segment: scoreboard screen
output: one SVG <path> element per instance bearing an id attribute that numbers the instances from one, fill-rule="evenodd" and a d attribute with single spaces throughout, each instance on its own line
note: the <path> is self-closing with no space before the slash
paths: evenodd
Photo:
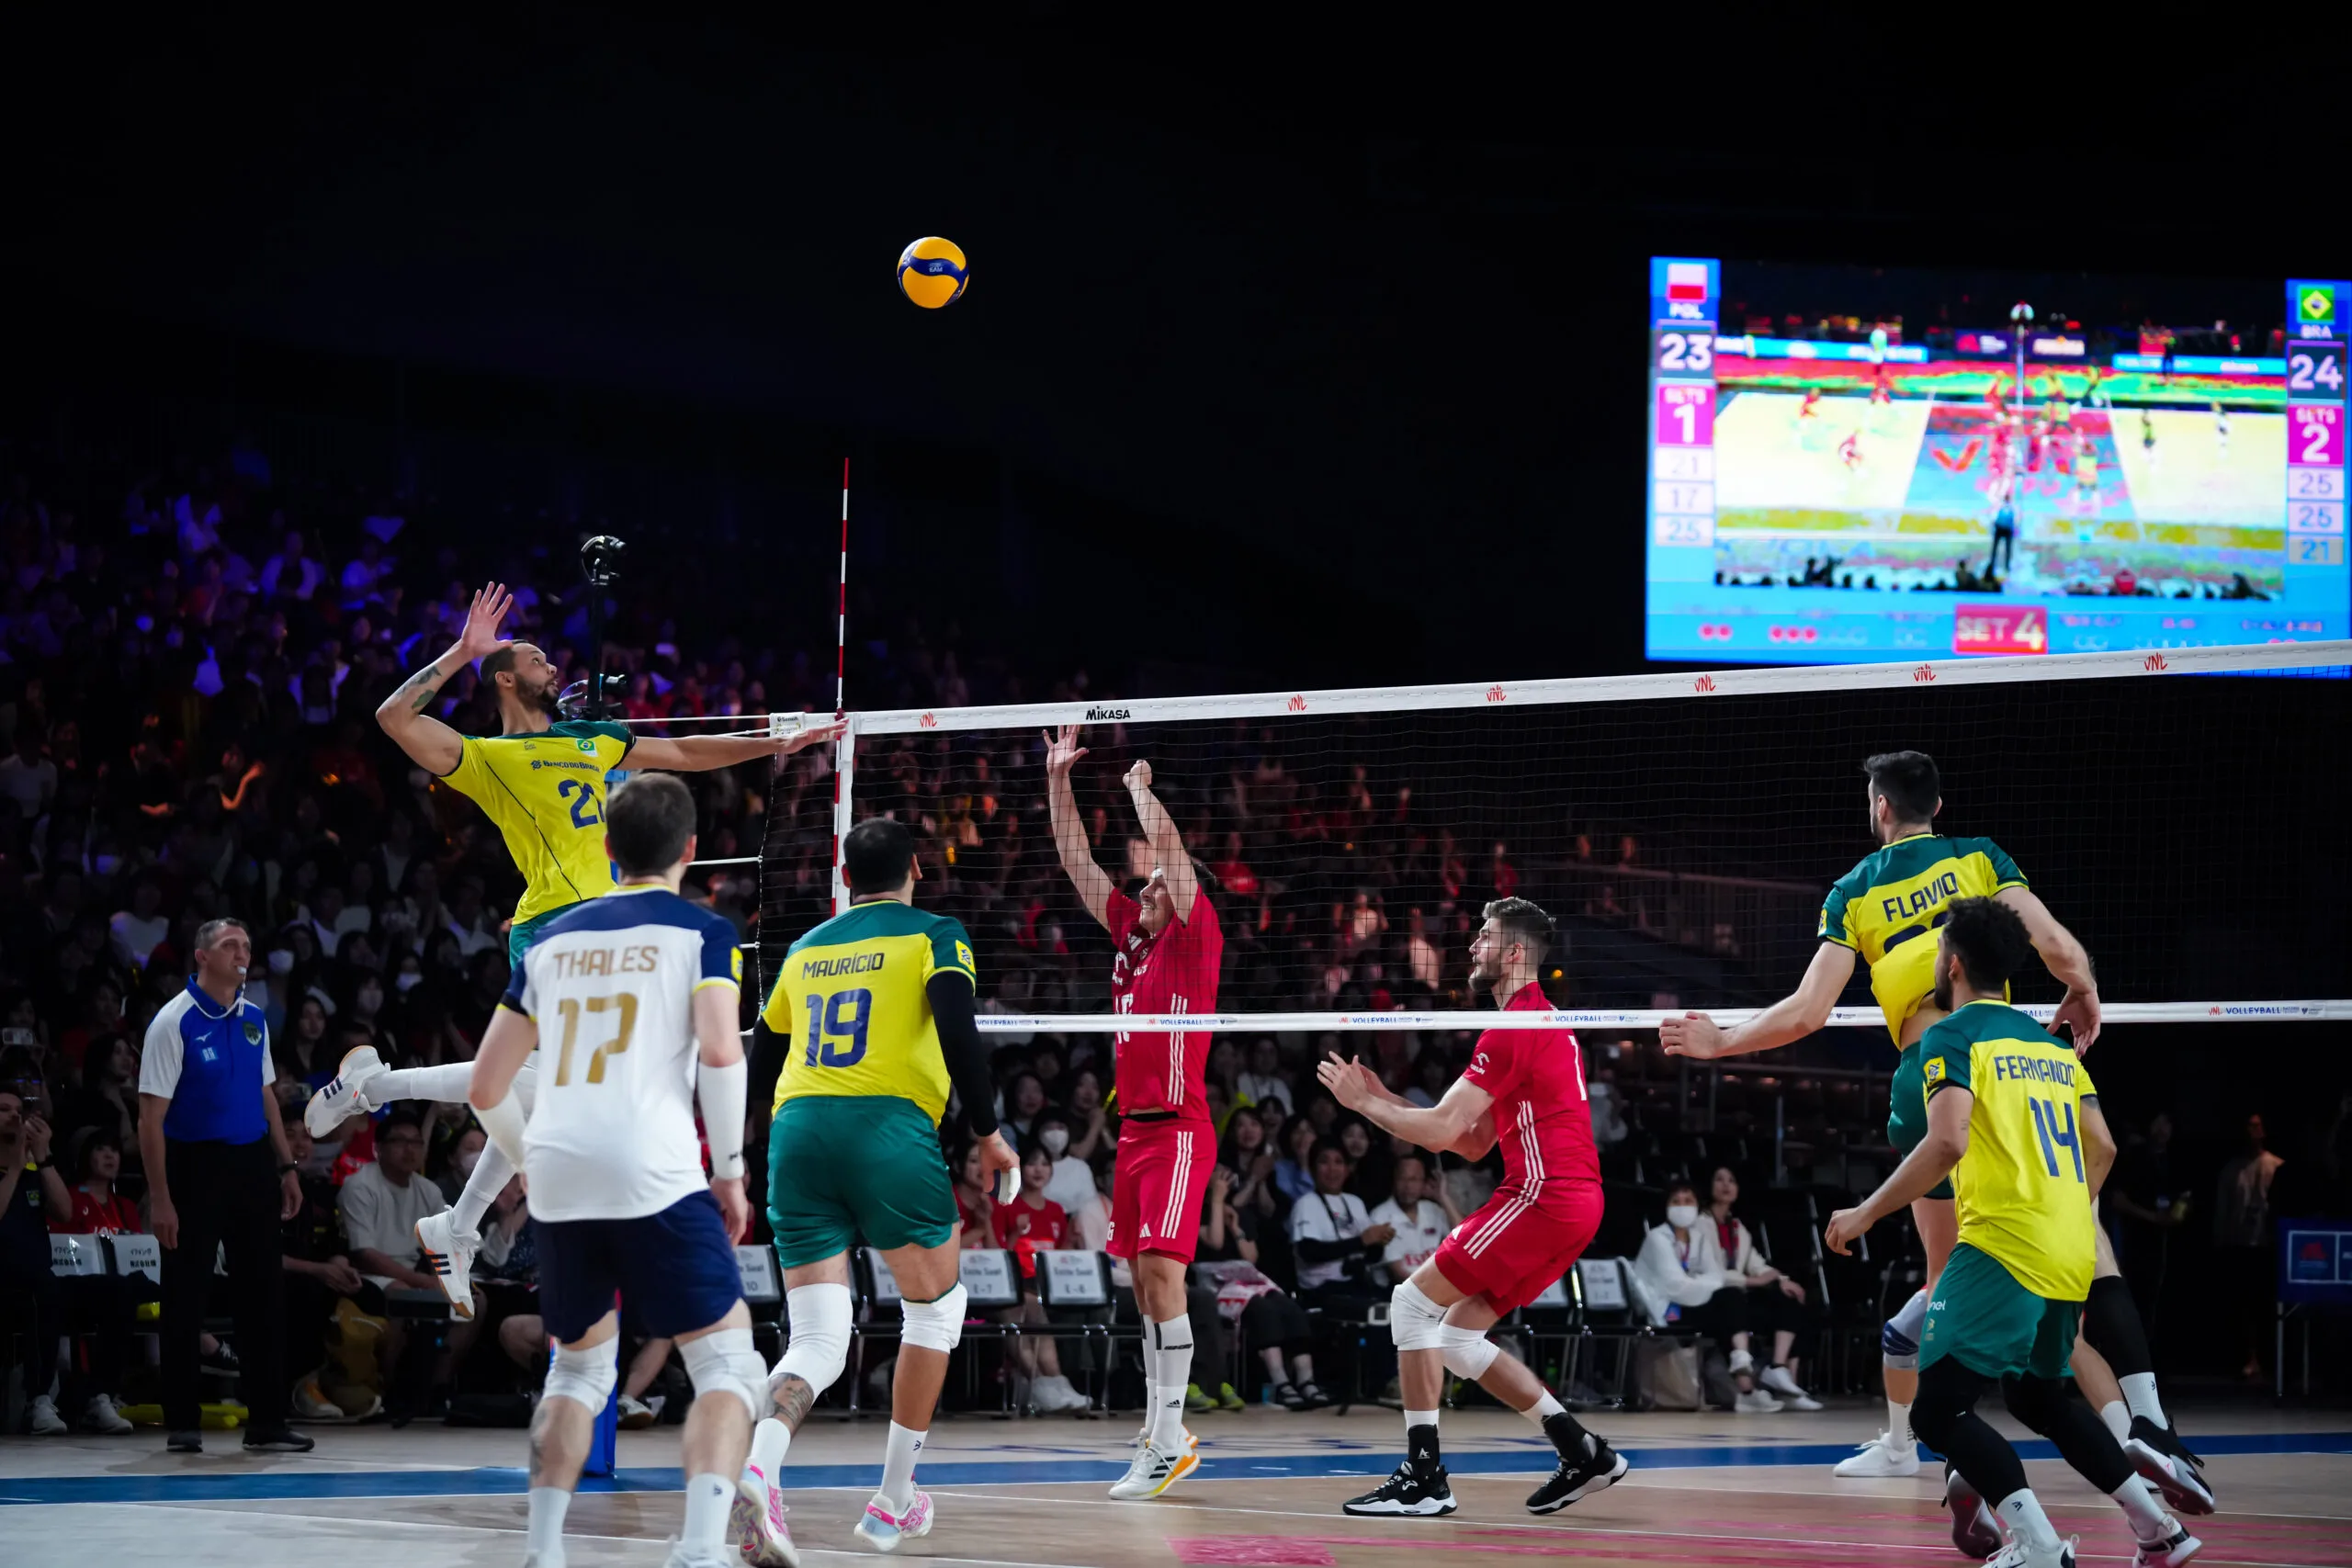
<path id="1" fill-rule="evenodd" d="M 1880 662 L 1918 656 L 2018 655 L 2342 638 L 2352 635 L 2352 567 L 2346 560 L 2346 323 L 2352 284 L 2318 278 L 2243 286 L 1776 266 L 1660 256 L 1650 264 L 1646 653 L 1656 661 Z"/>

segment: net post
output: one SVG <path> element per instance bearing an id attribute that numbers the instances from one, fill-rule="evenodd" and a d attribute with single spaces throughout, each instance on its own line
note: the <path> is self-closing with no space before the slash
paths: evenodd
<path id="1" fill-rule="evenodd" d="M 831 910 L 837 916 L 848 908 L 848 894 L 842 863 L 842 845 L 854 821 L 853 791 L 855 742 L 858 722 L 856 715 L 843 715 L 844 728 L 834 743 L 834 787 L 831 863 Z"/>

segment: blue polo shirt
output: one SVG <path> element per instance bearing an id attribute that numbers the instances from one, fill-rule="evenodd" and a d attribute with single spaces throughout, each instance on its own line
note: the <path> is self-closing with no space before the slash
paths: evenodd
<path id="1" fill-rule="evenodd" d="M 139 1092 L 171 1100 L 163 1126 L 169 1140 L 247 1145 L 266 1135 L 267 1126 L 261 1096 L 276 1080 L 263 1010 L 242 996 L 226 1010 L 201 990 L 192 976 L 183 991 L 159 1010 L 147 1032 L 141 1066 Z"/>

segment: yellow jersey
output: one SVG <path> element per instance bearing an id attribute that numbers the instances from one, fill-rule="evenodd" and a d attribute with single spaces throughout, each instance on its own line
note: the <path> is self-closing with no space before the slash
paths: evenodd
<path id="1" fill-rule="evenodd" d="M 2082 1143 L 2080 1107 L 2097 1099 L 2093 1081 L 2074 1053 L 2023 1013 L 1999 1001 L 1978 998 L 1929 1027 L 1921 1042 L 1925 1100 L 1955 1086 L 1973 1093 L 1968 1150 L 1951 1175 L 1957 1202 L 1958 1239 L 1996 1258 L 2028 1290 L 2048 1301 L 2084 1302 L 2096 1271 L 2095 1221 Z"/>
<path id="2" fill-rule="evenodd" d="M 628 728 L 614 723 L 565 721 L 541 732 L 465 739 L 459 764 L 444 778 L 451 786 L 475 801 L 497 827 L 527 886 L 512 916 L 515 924 L 613 890 L 616 883 L 604 846 L 604 814 L 609 771 L 621 765 L 634 744 Z"/>
<path id="3" fill-rule="evenodd" d="M 944 1111 L 951 1085 L 925 987 L 941 972 L 959 973 L 976 985 L 975 958 L 961 922 L 886 898 L 861 903 L 815 928 L 790 947 L 762 1016 L 769 1028 L 791 1043 L 786 1066 L 778 1080 L 775 1106 L 803 1096 L 896 1097 L 914 1102 L 937 1124 Z"/>
<path id="4" fill-rule="evenodd" d="M 1898 840 L 1866 857 L 1832 886 L 1821 911 L 1817 936 L 1857 951 L 1869 966 L 1871 989 L 1892 1035 L 1899 1045 L 1904 1023 L 1933 992 L 1937 929 L 1952 899 L 1991 896 L 2005 888 L 2029 885 L 2013 861 L 1991 840 L 1920 833 Z"/>

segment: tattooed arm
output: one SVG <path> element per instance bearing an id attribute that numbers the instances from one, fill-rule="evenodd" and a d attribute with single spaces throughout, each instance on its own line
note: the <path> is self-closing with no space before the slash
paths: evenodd
<path id="1" fill-rule="evenodd" d="M 462 761 L 463 737 L 427 712 L 440 699 L 441 688 L 469 663 L 507 645 L 497 637 L 497 626 L 513 602 L 502 585 L 493 583 L 475 594 L 461 637 L 456 645 L 412 676 L 379 706 L 377 716 L 379 726 L 412 760 L 436 776 L 446 776 Z"/>

